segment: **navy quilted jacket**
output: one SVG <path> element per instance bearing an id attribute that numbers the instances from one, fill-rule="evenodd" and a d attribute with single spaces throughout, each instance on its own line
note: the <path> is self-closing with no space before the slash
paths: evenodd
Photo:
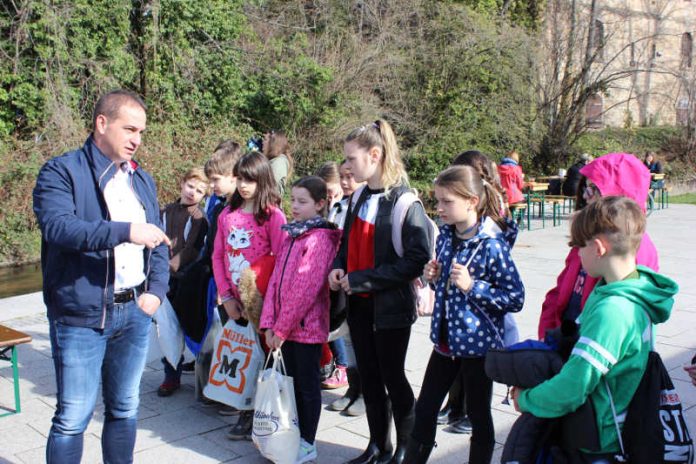
<path id="1" fill-rule="evenodd" d="M 436 246 L 437 260 L 443 265 L 439 280 L 435 284 L 436 298 L 431 326 L 431 340 L 438 347 L 446 334 L 446 343 L 452 356 L 463 357 L 483 357 L 490 348 L 503 348 L 504 326 L 503 320 L 506 312 L 517 312 L 522 309 L 524 301 L 524 287 L 510 253 L 517 235 L 517 227 L 512 221 L 508 221 L 508 228 L 504 232 L 492 219 L 483 218 L 476 236 L 459 244 L 458 249 L 453 249 L 454 226 L 442 225 Z M 474 281 L 472 289 L 466 294 L 453 284 L 448 285 L 451 266 L 454 259 L 461 264 L 466 264 Z"/>

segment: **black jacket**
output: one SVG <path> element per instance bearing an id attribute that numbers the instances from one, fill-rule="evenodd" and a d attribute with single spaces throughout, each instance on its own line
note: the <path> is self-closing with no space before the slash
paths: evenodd
<path id="1" fill-rule="evenodd" d="M 536 463 L 543 449 L 552 457 L 551 462 L 562 464 L 575 462 L 572 458 L 579 449 L 593 450 L 599 448 L 599 434 L 596 426 L 595 413 L 592 403 L 589 398 L 579 409 L 572 413 L 556 419 L 538 418 L 526 412 L 521 414 L 511 428 L 502 453 L 501 463 L 530 464 Z M 496 382 L 526 388 L 532 388 L 557 374 L 567 359 L 566 350 L 573 348 L 565 346 L 571 339 L 560 340 L 559 351 L 544 350 L 531 348 L 519 349 L 525 342 L 516 345 L 517 349 L 489 350 L 486 356 L 485 367 L 487 376 Z"/>
<path id="2" fill-rule="evenodd" d="M 394 249 L 391 238 L 392 224 L 392 212 L 397 200 L 402 193 L 408 191 L 408 187 L 400 186 L 392 189 L 389 194 L 380 198 L 375 226 L 374 249 L 375 268 L 352 272 L 348 276 L 351 288 L 354 293 L 370 293 L 374 306 L 375 329 L 388 329 L 408 327 L 414 323 L 417 317 L 416 310 L 416 296 L 410 282 L 421 275 L 425 264 L 429 261 L 432 239 L 424 209 L 420 203 L 414 203 L 407 212 L 402 230 L 404 257 L 399 257 Z M 354 207 L 350 209 L 344 228 L 342 241 L 333 268 L 346 270 L 350 230 L 356 214 L 369 195 L 369 190 L 364 188 Z"/>
<path id="3" fill-rule="evenodd" d="M 579 170 L 587 164 L 583 161 L 579 161 L 574 164 L 567 170 L 566 177 L 563 183 L 562 187 L 562 191 L 563 195 L 568 196 L 575 196 L 577 193 L 578 187 L 582 176 Z"/>

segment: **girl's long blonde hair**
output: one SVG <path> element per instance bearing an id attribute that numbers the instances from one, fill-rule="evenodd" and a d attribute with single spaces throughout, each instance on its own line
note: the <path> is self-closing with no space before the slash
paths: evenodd
<path id="1" fill-rule="evenodd" d="M 397 145 L 395 133 L 389 123 L 382 119 L 378 119 L 373 123 L 368 124 L 355 129 L 349 133 L 345 140 L 346 143 L 351 142 L 355 143 L 362 149 L 369 150 L 375 147 L 379 147 L 383 155 L 381 161 L 381 181 L 387 195 L 392 188 L 400 185 L 409 186 L 408 176 L 401 158 L 400 151 Z"/>

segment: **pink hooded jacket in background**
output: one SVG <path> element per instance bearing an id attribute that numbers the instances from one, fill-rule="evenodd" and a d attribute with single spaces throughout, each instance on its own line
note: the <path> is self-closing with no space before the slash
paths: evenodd
<path id="1" fill-rule="evenodd" d="M 626 196 L 637 202 L 644 212 L 651 179 L 650 173 L 640 160 L 631 154 L 619 153 L 610 153 L 596 159 L 581 169 L 579 172 L 595 184 L 603 196 Z M 563 271 L 558 276 L 556 286 L 547 293 L 542 308 L 538 331 L 539 338 L 543 339 L 546 331 L 560 326 L 563 318 L 563 314 L 568 304 L 581 267 L 578 249 L 574 247 L 570 251 L 567 257 Z M 636 262 L 657 271 L 659 270 L 657 251 L 647 232 L 643 236 L 636 258 Z M 594 279 L 588 275 L 585 280 L 581 302 L 582 307 L 593 289 L 598 279 Z"/>
<path id="2" fill-rule="evenodd" d="M 337 252 L 342 232 L 338 229 L 314 228 L 293 239 L 286 233 L 280 250 L 276 257 L 276 261 L 264 301 L 260 325 L 261 329 L 270 329 L 282 339 L 307 344 L 326 343 L 329 331 L 329 308 L 330 302 L 328 280 L 328 275 Z"/>

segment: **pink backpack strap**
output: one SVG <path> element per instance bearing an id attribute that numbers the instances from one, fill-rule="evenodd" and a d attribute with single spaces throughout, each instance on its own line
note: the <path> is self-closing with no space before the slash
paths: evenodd
<path id="1" fill-rule="evenodd" d="M 416 194 L 416 193 L 410 190 L 403 193 L 398 199 L 392 212 L 392 234 L 391 232 L 392 243 L 395 251 L 399 257 L 403 257 L 404 253 L 402 235 L 403 226 L 408 209 L 416 202 L 423 204 Z"/>

